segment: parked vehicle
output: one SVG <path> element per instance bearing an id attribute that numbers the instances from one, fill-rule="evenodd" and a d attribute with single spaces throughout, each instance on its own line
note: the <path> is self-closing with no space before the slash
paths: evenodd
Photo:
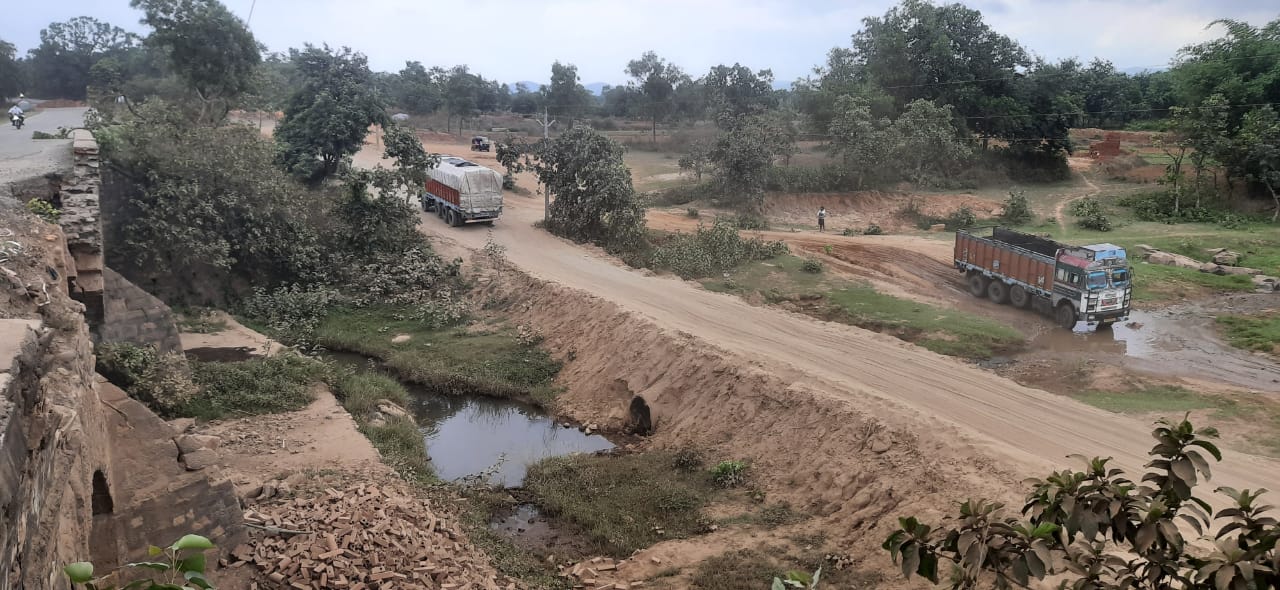
<path id="1" fill-rule="evenodd" d="M 488 137 L 480 136 L 476 136 L 472 138 L 471 147 L 471 151 L 476 151 L 489 152 L 491 149 L 491 142 Z"/>
<path id="2" fill-rule="evenodd" d="M 442 158 L 438 166 L 429 171 L 429 178 L 419 199 L 424 211 L 433 212 L 451 226 L 460 226 L 468 222 L 480 222 L 491 223 L 501 215 L 503 203 L 502 190 L 502 175 L 488 168 L 458 157 L 448 156 Z"/>
<path id="3" fill-rule="evenodd" d="M 992 228 L 991 237 L 979 236 L 976 231 L 957 231 L 954 252 L 954 266 L 965 274 L 970 293 L 976 297 L 986 297 L 997 303 L 1007 303 L 1020 308 L 1032 307 L 1050 314 L 1060 326 L 1071 330 L 1080 321 L 1105 329 L 1115 322 L 1127 320 L 1130 312 L 1132 271 L 1124 248 L 1108 243 L 1077 247 L 1066 245 L 1050 239 L 1005 228 Z"/>

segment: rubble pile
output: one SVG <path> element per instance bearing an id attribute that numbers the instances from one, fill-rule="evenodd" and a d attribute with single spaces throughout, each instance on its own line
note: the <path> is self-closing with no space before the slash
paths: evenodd
<path id="1" fill-rule="evenodd" d="M 255 566 L 267 581 L 267 587 L 306 589 L 336 588 L 349 590 L 418 588 L 499 590 L 517 588 L 513 582 L 501 582 L 479 554 L 465 544 L 458 524 L 438 515 L 427 501 L 413 497 L 389 485 L 360 484 L 341 491 L 330 487 L 314 497 L 299 497 L 245 511 L 245 520 L 255 532 L 251 541 L 232 550 L 230 567 Z"/>

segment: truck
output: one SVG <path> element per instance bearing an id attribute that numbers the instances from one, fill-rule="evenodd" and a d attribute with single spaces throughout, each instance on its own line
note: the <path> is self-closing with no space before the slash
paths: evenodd
<path id="1" fill-rule="evenodd" d="M 469 222 L 492 223 L 501 215 L 503 206 L 502 185 L 502 175 L 491 169 L 459 157 L 447 156 L 440 159 L 439 164 L 428 172 L 428 178 L 419 198 L 423 211 L 433 212 L 451 226 L 457 227 Z"/>
<path id="2" fill-rule="evenodd" d="M 984 230 L 957 230 L 954 251 L 954 267 L 964 275 L 969 291 L 974 297 L 985 297 L 996 303 L 1034 309 L 1051 315 L 1057 324 L 1071 330 L 1080 322 L 1103 329 L 1118 321 L 1126 321 L 1129 317 L 1132 292 L 1132 271 L 1124 248 L 1108 243 L 1076 247 L 1060 243 L 1048 238 L 995 226 L 987 237 Z"/>

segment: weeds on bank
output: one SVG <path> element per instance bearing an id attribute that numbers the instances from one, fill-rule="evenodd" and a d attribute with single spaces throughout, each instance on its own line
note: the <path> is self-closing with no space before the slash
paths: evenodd
<path id="1" fill-rule="evenodd" d="M 544 513 L 581 530 L 597 551 L 622 558 L 662 540 L 687 537 L 708 530 L 710 524 L 702 512 L 717 488 L 709 471 L 679 469 L 673 453 L 651 453 L 608 457 L 579 455 L 546 459 L 530 467 L 525 484 Z"/>
<path id="2" fill-rule="evenodd" d="M 1228 315 L 1220 316 L 1216 319 L 1228 342 L 1232 345 L 1243 349 L 1274 354 L 1280 351 L 1280 313 L 1272 313 L 1253 315 Z"/>

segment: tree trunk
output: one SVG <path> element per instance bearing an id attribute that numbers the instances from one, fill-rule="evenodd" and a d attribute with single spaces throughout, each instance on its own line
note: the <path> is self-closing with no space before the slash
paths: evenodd
<path id="1" fill-rule="evenodd" d="M 1264 184 L 1268 189 L 1271 195 L 1276 208 L 1273 214 L 1272 221 L 1273 223 L 1280 219 L 1280 194 L 1278 194 L 1276 188 L 1269 182 L 1264 182 Z"/>
<path id="2" fill-rule="evenodd" d="M 657 115 L 655 114 L 652 118 L 652 142 L 655 147 L 656 145 L 656 127 Z"/>

